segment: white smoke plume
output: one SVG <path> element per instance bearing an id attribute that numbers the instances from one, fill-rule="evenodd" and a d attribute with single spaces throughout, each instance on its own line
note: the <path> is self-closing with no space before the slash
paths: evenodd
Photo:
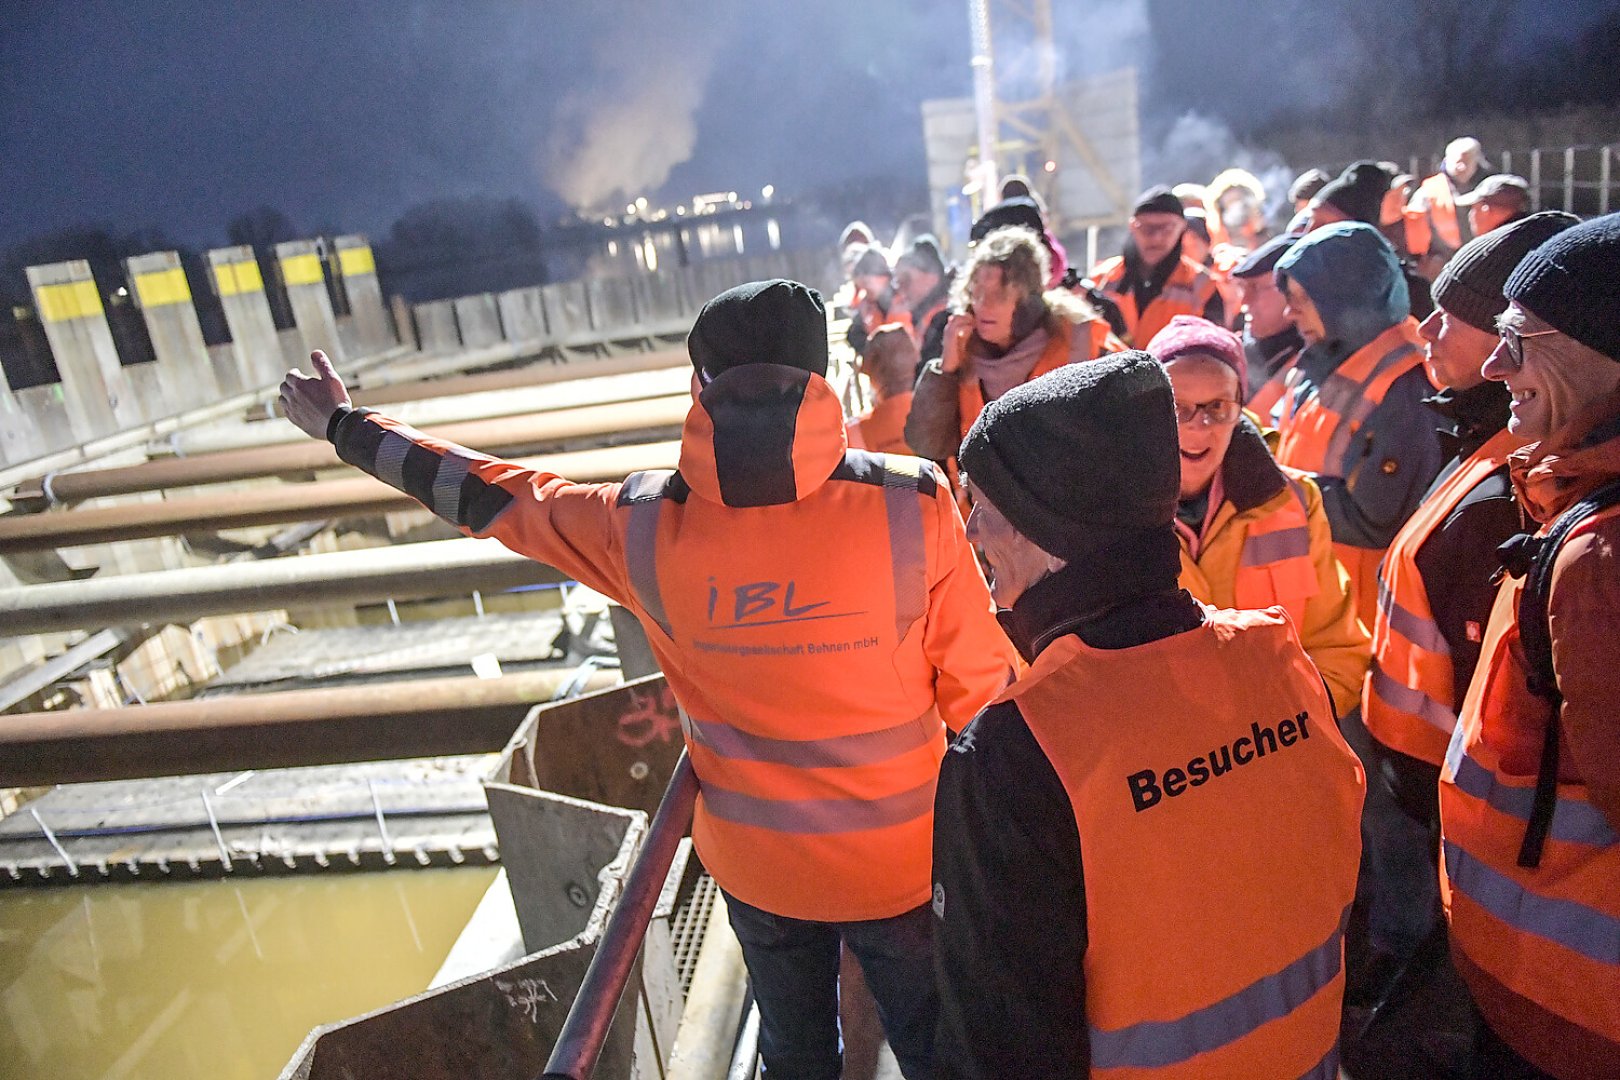
<path id="1" fill-rule="evenodd" d="M 545 182 L 576 209 L 588 212 L 610 207 L 658 188 L 668 177 L 672 169 L 691 157 L 697 138 L 696 113 L 703 100 L 720 41 L 713 27 L 725 25 L 725 18 L 703 18 L 707 29 L 699 34 L 697 25 L 654 25 L 630 5 L 603 5 L 602 13 L 613 24 L 594 40 L 593 76 L 558 102 L 551 132 L 536 161 Z"/>
<path id="2" fill-rule="evenodd" d="M 1190 183 L 1206 184 L 1220 172 L 1230 167 L 1244 168 L 1259 179 L 1266 193 L 1266 208 L 1268 215 L 1276 216 L 1286 199 L 1287 192 L 1295 173 L 1280 155 L 1272 151 L 1242 145 L 1222 121 L 1190 111 L 1176 119 L 1157 146 L 1144 144 L 1142 151 L 1143 185 Z"/>

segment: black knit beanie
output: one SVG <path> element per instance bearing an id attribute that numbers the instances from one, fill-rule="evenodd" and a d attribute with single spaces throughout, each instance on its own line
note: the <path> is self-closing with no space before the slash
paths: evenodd
<path id="1" fill-rule="evenodd" d="M 1160 185 L 1151 188 L 1141 194 L 1133 207 L 1132 216 L 1148 213 L 1160 213 L 1181 216 L 1185 216 L 1185 206 L 1169 187 Z"/>
<path id="2" fill-rule="evenodd" d="M 1612 213 L 1566 229 L 1538 247 L 1525 257 L 1508 281 L 1503 293 L 1550 325 L 1612 359 L 1620 361 L 1620 213 Z"/>
<path id="3" fill-rule="evenodd" d="M 970 232 L 970 242 L 977 242 L 992 232 L 1006 227 L 1021 226 L 1029 229 L 1038 236 L 1043 236 L 1045 231 L 1044 220 L 1039 208 L 1031 197 L 1013 197 L 1005 200 L 989 208 L 972 226 Z"/>
<path id="4" fill-rule="evenodd" d="M 769 363 L 796 367 L 824 377 L 828 367 L 828 331 L 823 299 L 817 291 L 797 282 L 778 279 L 741 284 L 714 297 L 701 309 L 686 340 L 689 354 L 701 381 L 707 383 L 730 368 L 753 363 Z"/>
<path id="5" fill-rule="evenodd" d="M 1382 201 L 1390 190 L 1394 177 L 1378 162 L 1364 159 L 1349 166 L 1336 178 L 1321 189 L 1315 200 L 1334 206 L 1352 219 L 1376 226 L 1380 223 Z"/>
<path id="6" fill-rule="evenodd" d="M 1500 227 L 1468 242 L 1447 262 L 1433 282 L 1432 295 L 1434 302 L 1449 314 L 1486 333 L 1496 334 L 1495 318 L 1507 308 L 1508 301 L 1502 292 L 1510 276 L 1529 252 L 1557 234 L 1579 223 L 1579 217 L 1559 211 L 1544 211 Z"/>
<path id="7" fill-rule="evenodd" d="M 978 490 L 1022 534 L 1052 555 L 1071 560 L 1110 542 L 1157 527 L 1169 526 L 1174 518 L 1180 483 L 1179 441 L 1170 384 L 1160 364 L 1144 351 L 1131 351 L 1064 367 L 1017 387 L 987 405 L 961 444 L 958 460 Z"/>

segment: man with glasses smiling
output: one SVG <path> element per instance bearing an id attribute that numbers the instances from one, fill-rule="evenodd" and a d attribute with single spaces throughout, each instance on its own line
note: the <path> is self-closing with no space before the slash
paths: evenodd
<path id="1" fill-rule="evenodd" d="M 1506 547 L 1510 564 L 1486 628 L 1480 658 L 1442 768 L 1440 794 L 1444 863 L 1442 891 L 1450 921 L 1452 957 L 1483 1017 L 1471 1075 L 1497 1078 L 1614 1076 L 1620 1057 L 1620 575 L 1620 507 L 1612 503 L 1620 473 L 1620 215 L 1612 214 L 1566 229 L 1529 253 L 1506 284 L 1507 309 L 1498 320 L 1501 340 L 1483 367 L 1485 377 L 1504 383 L 1511 394 L 1510 432 L 1531 443 L 1507 458 L 1514 486 L 1525 510 L 1540 526 L 1536 539 Z M 1548 533 L 1561 538 L 1541 552 Z"/>
<path id="2" fill-rule="evenodd" d="M 1100 263 L 1089 276 L 1119 308 L 1127 329 L 1125 340 L 1140 347 L 1178 315 L 1197 315 L 1224 326 L 1224 305 L 1208 269 L 1182 254 L 1182 241 L 1188 225 L 1181 201 L 1167 187 L 1154 187 L 1143 194 L 1134 206 L 1123 254 Z"/>

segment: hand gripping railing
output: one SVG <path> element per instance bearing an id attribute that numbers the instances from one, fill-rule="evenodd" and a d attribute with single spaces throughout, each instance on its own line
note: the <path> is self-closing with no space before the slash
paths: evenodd
<path id="1" fill-rule="evenodd" d="M 682 753 L 651 823 L 641 852 L 630 872 L 540 1080 L 590 1080 L 679 845 L 691 820 L 698 784 L 687 754 Z"/>

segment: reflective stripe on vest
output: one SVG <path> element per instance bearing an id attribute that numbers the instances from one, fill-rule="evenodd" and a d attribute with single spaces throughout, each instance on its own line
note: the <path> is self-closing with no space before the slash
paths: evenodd
<path id="1" fill-rule="evenodd" d="M 1288 477 L 1289 498 L 1276 510 L 1249 524 L 1234 582 L 1234 603 L 1241 608 L 1262 608 L 1277 604 L 1285 604 L 1297 622 L 1303 619 L 1303 602 L 1317 593 L 1319 587 L 1310 549 L 1310 539 L 1305 493 L 1298 480 Z"/>
<path id="2" fill-rule="evenodd" d="M 1467 495 L 1504 465 L 1506 456 L 1523 441 L 1504 430 L 1491 438 L 1464 462 L 1429 496 L 1398 533 L 1378 570 L 1378 607 L 1373 629 L 1371 668 L 1363 697 L 1363 717 L 1368 730 L 1388 747 L 1439 766 L 1456 725 L 1455 674 L 1449 645 L 1435 620 L 1416 556 Z"/>
<path id="3" fill-rule="evenodd" d="M 657 576 L 656 555 L 656 536 L 664 493 L 674 473 L 671 469 L 633 473 L 624 481 L 619 498 L 622 503 L 629 503 L 629 519 L 626 536 L 626 562 L 630 584 L 643 608 L 666 636 L 673 640 L 674 634 L 665 612 Z"/>
<path id="4" fill-rule="evenodd" d="M 1532 733 L 1548 720 L 1547 703 L 1524 688 L 1525 673 L 1516 653 L 1517 600 L 1523 582 L 1508 578 L 1498 592 L 1475 676 L 1470 684 L 1441 773 L 1440 799 L 1443 834 L 1442 895 L 1450 915 L 1453 947 L 1460 954 L 1458 967 L 1491 1027 L 1517 1051 L 1544 1069 L 1554 1060 L 1572 1075 L 1610 1075 L 1620 1043 L 1620 836 L 1580 783 L 1561 783 L 1540 865 L 1530 870 L 1517 865 L 1518 854 L 1535 801 L 1535 777 L 1506 775 L 1484 732 Z M 1571 1028 L 1591 1033 L 1591 1039 L 1574 1036 Z"/>
<path id="5" fill-rule="evenodd" d="M 1009 693 L 1062 783 L 1073 807 L 1086 864 L 1085 1020 L 1090 1031 L 1092 1074 L 1099 1080 L 1188 1080 L 1209 1076 L 1331 1076 L 1340 1017 L 1344 918 L 1354 894 L 1362 787 L 1360 768 L 1335 725 L 1326 691 L 1289 621 L 1276 612 L 1211 610 L 1200 629 L 1119 651 L 1092 649 L 1072 635 L 1051 643 Z M 1281 816 L 1291 825 L 1268 830 L 1264 842 L 1232 844 L 1233 830 Z M 1143 716 L 1145 722 L 1127 735 L 1117 727 L 1117 715 Z M 1195 687 L 1223 686 L 1220 694 L 1202 695 Z"/>
<path id="6" fill-rule="evenodd" d="M 1326 940 L 1282 969 L 1262 977 L 1232 995 L 1178 1019 L 1169 1021 L 1146 1021 L 1110 1032 L 1092 1026 L 1090 1032 L 1093 1069 L 1134 1068 L 1161 1068 L 1178 1064 L 1246 1037 L 1262 1026 L 1296 1011 L 1333 982 L 1342 968 L 1344 926 L 1350 912 L 1347 907 L 1339 925 Z M 1320 1064 L 1304 1075 L 1315 1075 L 1322 1068 Z"/>
<path id="7" fill-rule="evenodd" d="M 1393 383 L 1422 362 L 1422 352 L 1416 341 L 1416 323 L 1409 318 L 1390 328 L 1346 360 L 1308 396 L 1285 422 L 1277 456 L 1280 463 L 1299 470 L 1332 477 L 1346 476 L 1351 464 L 1352 440 L 1368 417 L 1381 404 Z"/>

